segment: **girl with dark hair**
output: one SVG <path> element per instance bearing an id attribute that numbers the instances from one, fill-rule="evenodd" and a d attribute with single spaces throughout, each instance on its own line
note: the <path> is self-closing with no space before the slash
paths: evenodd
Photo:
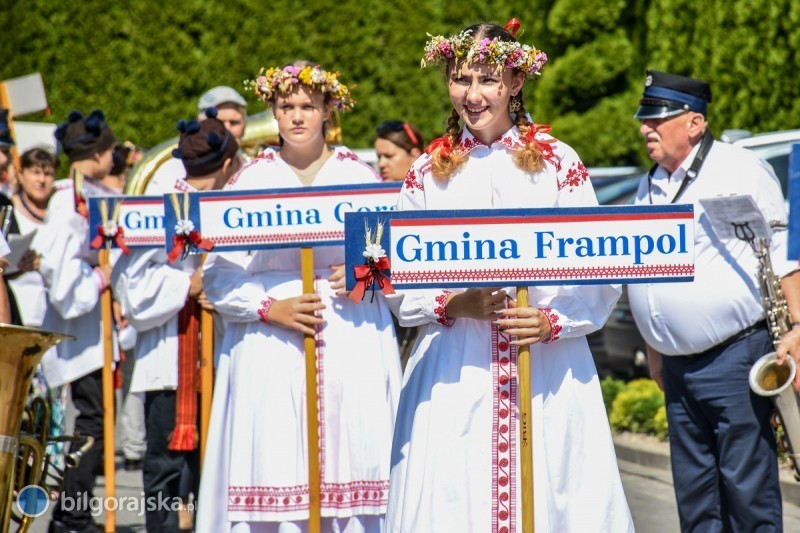
<path id="1" fill-rule="evenodd" d="M 383 181 L 402 181 L 413 163 L 424 152 L 424 140 L 418 129 L 413 125 L 407 122 L 396 120 L 382 122 L 378 127 L 374 145 L 378 158 L 378 168 Z"/>
<path id="2" fill-rule="evenodd" d="M 393 444 L 387 532 L 445 531 L 507 532 L 516 531 L 522 516 L 534 509 L 520 509 L 521 491 L 518 439 L 516 364 L 518 347 L 530 344 L 535 520 L 537 532 L 632 531 L 633 527 L 621 482 L 598 378 L 585 336 L 603 326 L 620 293 L 619 285 L 530 286 L 528 308 L 516 307 L 514 288 L 481 288 L 442 290 L 406 290 L 387 297 L 402 326 L 420 326 L 420 333 L 405 372 Z M 550 128 L 532 123 L 523 104 L 522 89 L 526 78 L 538 77 L 547 58 L 543 52 L 518 42 L 509 31 L 493 24 L 480 24 L 451 37 L 433 37 L 426 47 L 423 65 L 444 63 L 452 109 L 445 136 L 434 140 L 409 171 L 397 208 L 401 210 L 437 210 L 575 207 L 598 205 L 586 170 L 573 149 L 546 133 Z M 519 23 L 513 19 L 507 27 L 514 32 Z"/>

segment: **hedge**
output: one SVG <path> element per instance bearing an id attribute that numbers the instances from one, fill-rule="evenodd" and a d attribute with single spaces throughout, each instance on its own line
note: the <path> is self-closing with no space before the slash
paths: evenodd
<path id="1" fill-rule="evenodd" d="M 800 61 L 800 3 L 789 0 L 750 0 L 738 2 L 715 0 L 532 0 L 528 2 L 463 0 L 456 5 L 442 0 L 387 2 L 380 0 L 344 0 L 334 3 L 315 0 L 266 3 L 257 0 L 105 1 L 62 2 L 28 0 L 6 3 L 0 13 L 5 48 L 0 73 L 2 79 L 39 71 L 45 80 L 52 116 L 24 117 L 59 123 L 73 109 L 103 108 L 118 136 L 149 147 L 173 135 L 175 121 L 195 115 L 197 97 L 209 87 L 224 84 L 238 88 L 263 65 L 281 64 L 302 56 L 341 72 L 344 81 L 356 84 L 357 111 L 343 118 L 345 142 L 354 147 L 370 147 L 376 125 L 384 119 L 402 118 L 418 124 L 428 139 L 441 134 L 450 106 L 440 70 L 419 70 L 419 60 L 428 33 L 452 33 L 469 24 L 485 20 L 502 23 L 514 15 L 522 21 L 522 40 L 545 50 L 551 58 L 540 82 L 526 84 L 526 101 L 535 121 L 553 123 L 555 135 L 573 145 L 588 165 L 647 163 L 633 115 L 647 66 L 703 77 L 711 81 L 715 96 L 710 118 L 715 131 L 735 127 L 760 131 L 791 128 L 800 125 L 800 86 L 795 81 Z M 250 114 L 264 109 L 254 96 L 248 94 Z"/>

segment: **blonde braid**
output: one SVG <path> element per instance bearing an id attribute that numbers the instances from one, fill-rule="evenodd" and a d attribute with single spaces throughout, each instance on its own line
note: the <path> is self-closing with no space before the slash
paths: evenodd
<path id="1" fill-rule="evenodd" d="M 460 166 L 464 164 L 468 158 L 468 154 L 457 154 L 452 150 L 446 156 L 442 154 L 441 147 L 432 153 L 432 164 L 431 168 L 434 178 L 438 180 L 445 180 L 450 178 Z M 447 122 L 446 134 L 450 137 L 451 147 L 454 149 L 460 141 L 462 130 L 459 121 L 459 114 L 454 108 Z"/>
<path id="2" fill-rule="evenodd" d="M 514 160 L 517 167 L 526 172 L 533 173 L 540 171 L 544 165 L 543 155 L 537 143 L 533 142 L 528 142 L 523 148 L 514 154 Z M 530 132 L 533 126 L 527 117 L 527 113 L 522 100 L 522 95 L 520 93 L 517 97 L 520 105 L 516 115 L 515 124 L 519 131 L 520 135 L 524 140 L 526 135 Z"/>

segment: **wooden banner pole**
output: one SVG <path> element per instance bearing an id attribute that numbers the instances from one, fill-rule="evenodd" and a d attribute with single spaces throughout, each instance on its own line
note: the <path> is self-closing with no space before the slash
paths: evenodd
<path id="1" fill-rule="evenodd" d="M 309 486 L 309 533 L 321 533 L 321 485 L 319 447 L 319 432 L 318 409 L 316 341 L 315 335 L 304 335 L 304 342 L 306 369 L 307 428 Z M 313 249 L 309 248 L 301 248 L 301 266 L 303 289 L 303 294 L 314 294 L 314 272 Z"/>
<path id="2" fill-rule="evenodd" d="M 103 450 L 104 458 L 105 494 L 106 502 L 115 497 L 115 473 L 114 400 L 113 343 L 113 337 L 112 300 L 110 287 L 106 287 L 101 296 L 101 319 L 103 331 L 104 363 L 102 374 L 102 385 L 104 416 L 103 424 L 104 438 L 104 445 Z M 106 506 L 105 533 L 112 533 L 116 530 L 114 505 Z M 106 246 L 99 251 L 99 266 L 104 267 L 109 264 L 110 252 Z"/>
<path id="3" fill-rule="evenodd" d="M 202 308 L 200 325 L 201 331 L 200 377 L 200 396 L 201 400 L 200 411 L 201 418 L 200 431 L 200 467 L 202 471 L 207 442 L 208 432 L 210 422 L 213 393 L 213 373 L 214 339 L 213 312 Z M 203 263 L 207 256 L 203 255 Z"/>
<path id="4" fill-rule="evenodd" d="M 524 346 L 519 348 L 517 362 L 518 397 L 520 432 L 520 447 L 522 511 L 522 533 L 534 533 L 534 494 L 533 471 L 533 446 L 531 413 L 532 407 L 530 358 L 530 346 Z M 523 308 L 528 307 L 528 287 L 518 287 L 516 291 L 517 297 L 517 308 Z"/>

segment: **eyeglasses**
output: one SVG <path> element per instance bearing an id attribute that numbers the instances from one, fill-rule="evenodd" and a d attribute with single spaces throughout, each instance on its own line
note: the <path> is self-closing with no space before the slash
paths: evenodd
<path id="1" fill-rule="evenodd" d="M 385 121 L 379 124 L 376 131 L 377 135 L 380 136 L 390 132 L 395 132 L 404 131 L 411 141 L 413 145 L 418 145 L 419 142 L 417 137 L 408 123 L 397 120 L 392 120 L 388 121 Z"/>

